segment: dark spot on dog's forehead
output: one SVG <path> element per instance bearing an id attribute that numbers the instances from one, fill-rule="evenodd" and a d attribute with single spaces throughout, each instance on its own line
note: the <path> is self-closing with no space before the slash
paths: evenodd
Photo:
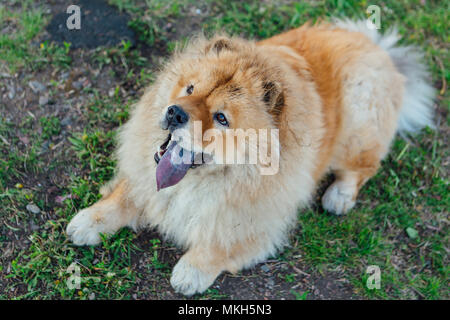
<path id="1" fill-rule="evenodd" d="M 224 72 L 219 70 L 217 71 L 216 72 L 216 77 L 217 79 L 215 87 L 223 86 L 227 84 L 232 80 L 234 76 L 234 72 Z"/>
<path id="2" fill-rule="evenodd" d="M 228 89 L 229 92 L 233 94 L 237 94 L 241 92 L 242 88 L 239 86 L 235 84 L 231 84 Z"/>
<path id="3" fill-rule="evenodd" d="M 215 80 L 214 84 L 206 95 L 206 97 L 210 96 L 211 94 L 217 90 L 222 89 L 228 85 L 233 78 L 234 77 L 234 73 L 224 73 L 223 71 L 219 70 L 214 70 L 213 73 L 213 79 L 215 79 Z"/>

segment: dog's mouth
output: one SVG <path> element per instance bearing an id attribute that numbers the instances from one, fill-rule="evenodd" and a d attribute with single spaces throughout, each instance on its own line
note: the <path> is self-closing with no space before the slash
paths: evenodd
<path id="1" fill-rule="evenodd" d="M 172 136 L 170 133 L 164 143 L 160 146 L 159 150 L 155 153 L 154 158 L 157 164 L 156 173 L 157 190 L 158 190 L 172 186 L 176 184 L 183 179 L 187 172 L 191 168 L 195 168 L 205 163 L 204 154 L 202 153 L 197 153 L 183 148 L 174 140 L 172 140 Z"/>

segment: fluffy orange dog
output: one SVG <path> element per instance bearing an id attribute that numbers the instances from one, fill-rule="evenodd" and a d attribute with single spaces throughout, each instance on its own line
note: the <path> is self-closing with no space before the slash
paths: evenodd
<path id="1" fill-rule="evenodd" d="M 76 245 L 92 245 L 100 242 L 99 233 L 113 233 L 123 227 L 157 227 L 160 232 L 187 251 L 172 270 L 171 283 L 176 291 L 189 295 L 205 291 L 222 271 L 234 272 L 253 265 L 272 255 L 286 243 L 289 229 L 294 227 L 299 207 L 307 205 L 320 179 L 331 170 L 337 178 L 321 198 L 324 209 L 340 216 L 354 207 L 359 189 L 375 174 L 397 131 L 412 132 L 432 123 L 433 88 L 427 83 L 427 73 L 413 47 L 396 47 L 398 36 L 394 31 L 383 36 L 367 28 L 365 22 L 337 21 L 333 24 L 307 25 L 260 42 L 217 36 L 210 40 L 199 37 L 174 56 L 136 106 L 129 121 L 120 132 L 117 175 L 102 191 L 103 198 L 96 204 L 79 212 L 68 225 L 67 234 Z M 208 151 L 213 141 L 236 142 L 219 135 L 234 129 L 276 132 L 268 148 L 269 139 L 261 139 L 252 144 L 246 140 L 234 144 L 232 149 Z M 231 153 L 246 157 L 254 148 L 266 148 L 268 161 L 258 157 L 257 162 L 236 164 L 222 161 Z M 173 156 L 184 154 L 188 160 L 176 163 Z M 272 174 L 263 174 L 261 168 L 275 168 Z M 204 137 L 210 131 L 215 132 L 214 139 Z M 194 137 L 200 123 L 200 139 Z"/>

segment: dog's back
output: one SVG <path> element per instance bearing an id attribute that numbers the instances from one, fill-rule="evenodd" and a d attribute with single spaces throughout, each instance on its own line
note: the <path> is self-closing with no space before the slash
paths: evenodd
<path id="1" fill-rule="evenodd" d="M 337 21 L 335 24 L 306 25 L 258 43 L 261 46 L 285 46 L 292 49 L 306 60 L 319 94 L 322 100 L 322 114 L 326 133 L 322 141 L 315 176 L 318 181 L 330 169 L 336 174 L 337 180 L 327 191 L 323 198 L 323 204 L 326 209 L 337 214 L 343 214 L 354 206 L 358 190 L 378 169 L 381 161 L 387 153 L 391 142 L 396 132 L 414 132 L 427 125 L 432 126 L 433 89 L 427 82 L 428 75 L 424 66 L 420 61 L 420 55 L 412 47 L 395 47 L 398 37 L 395 31 L 391 31 L 384 37 L 375 30 L 369 29 L 365 22 Z"/>

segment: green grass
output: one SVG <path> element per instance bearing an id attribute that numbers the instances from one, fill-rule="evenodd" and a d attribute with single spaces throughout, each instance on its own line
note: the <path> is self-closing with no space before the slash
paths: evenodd
<path id="1" fill-rule="evenodd" d="M 447 212 L 450 205 L 448 197 L 448 180 L 442 177 L 446 172 L 436 172 L 434 165 L 439 166 L 439 162 L 431 163 L 424 150 L 431 148 L 424 145 L 414 149 L 400 161 L 395 161 L 407 144 L 401 140 L 397 140 L 388 158 L 384 161 L 383 168 L 363 189 L 360 198 L 361 205 L 344 217 L 334 217 L 315 211 L 310 211 L 299 216 L 301 228 L 297 238 L 301 251 L 305 252 L 306 261 L 320 269 L 340 266 L 352 274 L 351 280 L 361 293 L 370 297 L 389 298 L 412 298 L 411 290 L 422 298 L 437 299 L 448 295 L 447 283 L 449 270 L 446 250 L 449 240 L 449 235 L 446 226 Z M 378 265 L 382 271 L 382 289 L 373 291 L 366 288 L 366 268 L 370 265 Z M 419 232 L 417 238 L 411 238 L 406 231 L 409 227 Z M 422 268 L 434 270 L 434 273 L 422 272 Z M 432 232 L 429 227 L 438 228 L 439 232 Z"/>
<path id="2" fill-rule="evenodd" d="M 0 108 L 0 245 L 3 250 L 15 242 L 11 255 L 0 260 L 0 298 L 31 299 L 67 298 L 72 299 L 127 299 L 135 297 L 161 296 L 159 292 L 166 289 L 171 270 L 164 257 L 171 245 L 154 238 L 142 245 L 136 243 L 138 236 L 126 228 L 112 237 L 105 237 L 99 247 L 75 247 L 68 241 L 64 231 L 67 224 L 77 211 L 92 204 L 99 199 L 99 188 L 113 176 L 115 161 L 112 155 L 116 142 L 116 129 L 128 119 L 130 106 L 138 97 L 123 97 L 120 87 L 132 87 L 141 90 L 153 79 L 158 57 L 166 55 L 177 45 L 191 35 L 190 24 L 193 18 L 208 35 L 218 30 L 253 38 L 264 38 L 300 25 L 308 20 L 327 19 L 333 16 L 348 17 L 364 17 L 368 1 L 230 1 L 154 0 L 143 2 L 128 0 L 109 1 L 132 16 L 130 24 L 141 41 L 134 49 L 127 42 L 112 48 L 99 48 L 87 54 L 91 67 L 101 70 L 109 70 L 116 79 L 112 96 L 102 94 L 95 86 L 84 90 L 80 94 L 89 95 L 89 103 L 80 106 L 83 126 L 70 131 L 60 150 L 56 146 L 64 132 L 60 118 L 49 113 L 35 118 L 25 114 L 19 119 L 12 119 Z M 448 168 L 449 96 L 445 85 L 450 82 L 448 44 L 449 4 L 439 1 L 401 1 L 370 1 L 382 7 L 382 32 L 397 24 L 406 44 L 415 44 L 424 49 L 426 62 L 432 73 L 435 86 L 439 92 L 438 101 L 443 130 L 435 132 L 428 130 L 408 141 L 396 139 L 378 174 L 362 188 L 357 207 L 344 217 L 330 216 L 315 206 L 299 213 L 299 225 L 292 237 L 292 245 L 275 258 L 293 265 L 299 260 L 312 268 L 308 273 L 324 274 L 339 270 L 353 286 L 356 295 L 372 299 L 449 299 L 449 270 L 448 261 L 449 234 L 448 230 L 449 192 Z M 11 24 L 13 32 L 0 34 L 0 60 L 10 73 L 36 73 L 44 69 L 59 70 L 71 66 L 73 54 L 69 44 L 58 46 L 38 40 L 49 18 L 40 6 L 27 1 L 0 7 L 0 31 Z M 366 269 L 371 264 L 381 268 L 381 290 L 368 290 Z M 54 173 L 69 176 L 64 186 L 56 184 L 59 203 L 48 196 L 49 178 Z M 71 275 L 67 270 L 74 262 L 80 269 L 81 289 L 68 289 L 67 282 Z M 220 290 L 211 287 L 201 298 L 227 298 Z M 134 270 L 133 257 L 145 257 L 145 269 Z M 303 300 L 311 296 L 311 292 L 290 290 L 295 299 Z M 296 278 L 291 272 L 279 275 L 287 284 L 294 284 Z M 31 203 L 36 204 L 42 212 L 38 215 L 31 214 L 25 207 Z M 190 16 L 192 8 L 207 8 L 206 14 Z M 154 280 L 143 289 L 141 282 L 150 278 Z M 152 53 L 144 55 L 141 50 L 150 47 Z M 167 31 L 166 23 L 173 23 L 173 30 Z M 28 137 L 29 143 L 22 143 L 21 137 Z M 59 91 L 57 84 L 51 91 Z"/>
<path id="3" fill-rule="evenodd" d="M 45 24 L 45 20 L 41 10 L 31 10 L 31 1 L 24 1 L 21 12 L 17 12 L 10 10 L 5 6 L 0 7 L 0 19 L 2 28 L 11 25 L 17 25 L 17 30 L 14 34 L 2 33 L 0 36 L 0 61 L 7 64 L 13 73 L 18 67 L 22 67 L 34 60 L 29 44 L 34 37 L 40 32 Z"/>
<path id="4" fill-rule="evenodd" d="M 0 29 L 6 30 L 0 34 L 0 61 L 7 69 L 2 71 L 13 74 L 18 70 L 25 67 L 32 70 L 36 70 L 42 68 L 46 65 L 51 64 L 55 66 L 66 68 L 70 65 L 71 59 L 69 55 L 70 45 L 65 43 L 63 47 L 51 44 L 46 41 L 38 44 L 33 42 L 36 38 L 43 30 L 48 20 L 48 16 L 45 16 L 41 8 L 33 6 L 33 1 L 27 0 L 16 4 L 20 7 L 4 5 L 6 6 L 0 6 Z M 13 29 L 15 32 L 8 32 L 9 28 Z"/>

